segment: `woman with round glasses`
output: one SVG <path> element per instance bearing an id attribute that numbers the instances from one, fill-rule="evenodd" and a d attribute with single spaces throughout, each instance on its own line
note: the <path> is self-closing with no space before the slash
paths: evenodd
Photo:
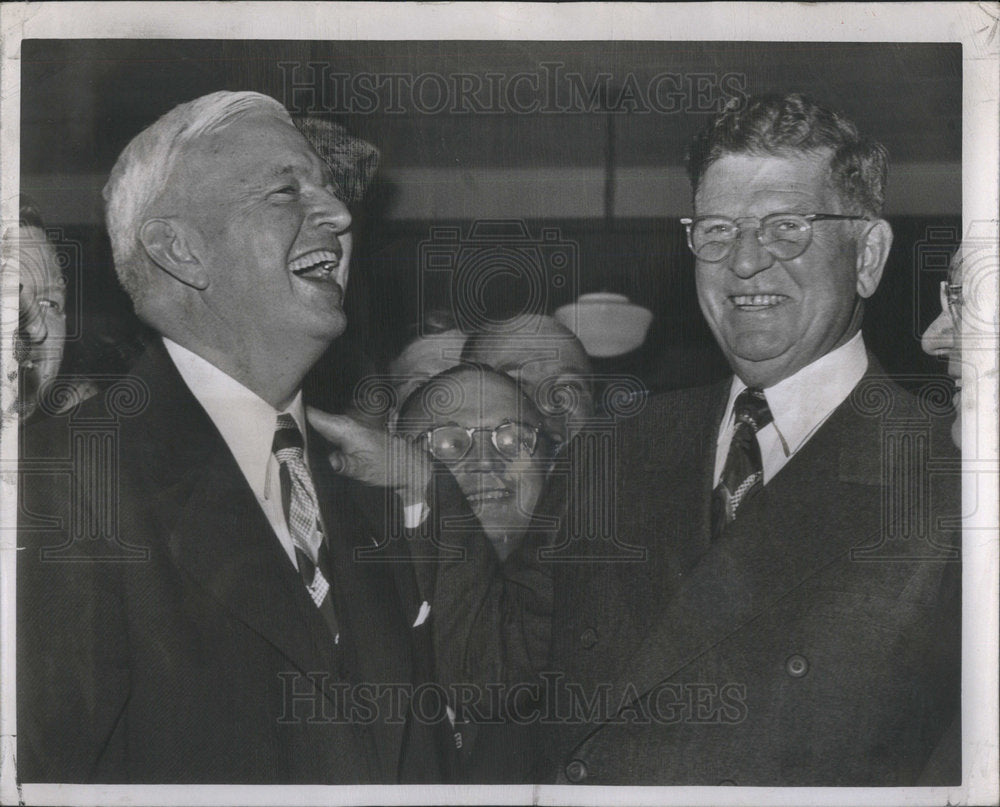
<path id="1" fill-rule="evenodd" d="M 522 540 L 541 492 L 555 443 L 542 429 L 542 417 L 530 399 L 512 378 L 483 365 L 464 364 L 440 373 L 412 393 L 401 406 L 396 428 L 398 433 L 410 436 L 450 469 L 501 560 L 506 559 Z"/>

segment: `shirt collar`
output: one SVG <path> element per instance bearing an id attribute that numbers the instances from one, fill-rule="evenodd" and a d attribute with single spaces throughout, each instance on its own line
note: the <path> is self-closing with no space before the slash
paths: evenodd
<path id="1" fill-rule="evenodd" d="M 257 498 L 265 498 L 268 490 L 268 471 L 277 416 L 287 412 L 294 418 L 305 440 L 307 435 L 301 391 L 297 392 L 290 405 L 281 413 L 252 391 L 203 358 L 184 347 L 164 337 L 163 343 L 182 378 L 221 434 Z"/>
<path id="2" fill-rule="evenodd" d="M 860 329 L 848 342 L 831 351 L 787 378 L 763 390 L 773 418 L 773 422 L 786 456 L 794 454 L 845 399 L 867 371 L 868 357 Z M 732 415 L 735 399 L 748 386 L 734 375 L 726 410 L 725 427 L 720 430 L 719 442 L 732 431 Z"/>

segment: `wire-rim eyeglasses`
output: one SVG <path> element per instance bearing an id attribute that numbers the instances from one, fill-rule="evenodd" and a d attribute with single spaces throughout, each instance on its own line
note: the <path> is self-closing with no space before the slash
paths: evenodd
<path id="1" fill-rule="evenodd" d="M 812 241 L 812 223 L 816 221 L 872 221 L 868 216 L 820 213 L 802 214 L 777 212 L 760 218 L 746 217 L 735 220 L 723 216 L 711 215 L 679 219 L 686 229 L 688 246 L 699 260 L 709 263 L 719 263 L 727 258 L 744 231 L 744 226 L 741 222 L 756 222 L 755 230 L 758 243 L 778 260 L 790 260 L 803 254 Z"/>

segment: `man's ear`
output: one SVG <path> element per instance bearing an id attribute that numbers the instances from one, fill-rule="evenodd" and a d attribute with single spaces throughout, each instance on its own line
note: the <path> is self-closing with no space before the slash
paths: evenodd
<path id="1" fill-rule="evenodd" d="M 173 277 L 186 285 L 196 289 L 205 289 L 208 285 L 208 276 L 203 265 L 192 251 L 182 228 L 173 220 L 166 218 L 154 218 L 144 222 L 140 228 L 139 239 L 151 259 L 162 269 Z"/>
<path id="2" fill-rule="evenodd" d="M 878 287 L 893 240 L 893 233 L 888 222 L 879 218 L 868 230 L 860 246 L 857 257 L 857 282 L 856 287 L 858 295 L 863 298 L 868 298 L 872 296 Z"/>

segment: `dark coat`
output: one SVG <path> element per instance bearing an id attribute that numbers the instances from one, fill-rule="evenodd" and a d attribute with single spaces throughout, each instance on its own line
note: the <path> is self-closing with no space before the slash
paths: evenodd
<path id="1" fill-rule="evenodd" d="M 718 542 L 710 539 L 710 505 L 716 438 L 730 387 L 725 383 L 653 398 L 640 415 L 621 421 L 608 469 L 615 468 L 608 494 L 615 541 L 568 541 L 568 525 L 582 523 L 572 496 L 549 571 L 552 619 L 546 719 L 538 721 L 547 757 L 535 780 L 598 784 L 874 786 L 915 784 L 949 724 L 957 721 L 960 680 L 959 460 L 937 401 L 910 395 L 872 368 L 852 394 L 740 514 Z M 572 478 L 609 476 L 577 453 Z M 937 771 L 935 784 L 958 783 L 960 771 Z M 548 502 L 549 512 L 566 512 L 557 493 Z M 611 553 L 619 560 L 591 560 Z"/>
<path id="2" fill-rule="evenodd" d="M 400 707 L 379 698 L 375 685 L 413 686 L 431 678 L 430 620 L 413 628 L 423 598 L 409 562 L 369 562 L 358 552 L 386 539 L 386 491 L 364 487 L 329 472 L 319 435 L 311 433 L 314 478 L 330 545 L 341 642 L 337 646 L 217 430 L 186 386 L 159 343 L 139 361 L 133 376 L 72 412 L 29 431 L 23 436 L 18 571 L 18 762 L 21 781 L 179 783 L 380 783 L 439 781 L 443 774 L 440 719 L 415 720 L 404 692 Z"/>

